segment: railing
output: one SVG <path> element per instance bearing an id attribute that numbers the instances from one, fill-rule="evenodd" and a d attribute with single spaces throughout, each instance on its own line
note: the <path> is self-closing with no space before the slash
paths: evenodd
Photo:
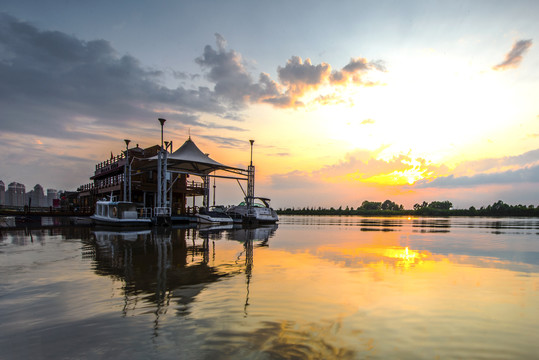
<path id="1" fill-rule="evenodd" d="M 137 213 L 138 213 L 140 218 L 151 218 L 153 217 L 153 213 L 152 208 L 146 207 L 144 208 L 137 208 Z"/>
<path id="2" fill-rule="evenodd" d="M 193 207 L 187 206 L 186 209 L 186 215 L 195 215 L 200 212 L 200 207 L 198 206 Z"/>
<path id="3" fill-rule="evenodd" d="M 200 182 L 190 181 L 192 182 L 187 182 L 186 186 L 187 188 L 187 190 L 200 190 L 204 189 L 204 184 Z"/>
<path id="4" fill-rule="evenodd" d="M 111 159 L 104 161 L 95 165 L 95 168 L 96 170 L 104 168 L 110 165 L 119 161 L 120 160 L 125 158 L 125 156 L 122 152 L 122 154 L 114 156 L 111 157 Z"/>
<path id="5" fill-rule="evenodd" d="M 77 191 L 91 191 L 97 189 L 101 189 L 119 185 L 123 184 L 124 177 L 123 173 L 118 175 L 106 178 L 102 180 L 98 180 L 97 183 L 90 183 L 82 185 L 77 188 Z"/>
<path id="6" fill-rule="evenodd" d="M 157 218 L 159 216 L 170 217 L 171 215 L 171 208 L 169 207 L 155 207 L 154 210 L 154 214 Z"/>
<path id="7" fill-rule="evenodd" d="M 88 183 L 80 186 L 76 190 L 80 192 L 83 191 L 91 191 L 97 189 L 101 189 L 113 186 L 122 185 L 124 178 L 124 174 L 117 174 L 119 175 L 112 176 L 92 183 Z M 187 191 L 195 191 L 204 189 L 203 183 L 196 182 L 192 181 L 187 183 Z"/>

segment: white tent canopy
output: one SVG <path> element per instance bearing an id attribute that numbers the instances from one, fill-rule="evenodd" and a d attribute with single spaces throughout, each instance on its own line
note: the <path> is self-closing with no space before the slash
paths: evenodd
<path id="1" fill-rule="evenodd" d="M 182 146 L 172 153 L 167 155 L 167 167 L 168 171 L 182 172 L 200 175 L 207 175 L 217 170 L 222 170 L 240 173 L 245 172 L 245 170 L 228 166 L 220 163 L 212 159 L 207 155 L 203 153 L 189 137 Z M 152 164 L 159 159 L 157 155 L 147 159 Z"/>

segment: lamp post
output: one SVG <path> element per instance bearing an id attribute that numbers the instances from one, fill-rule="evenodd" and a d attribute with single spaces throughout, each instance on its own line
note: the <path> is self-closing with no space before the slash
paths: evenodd
<path id="1" fill-rule="evenodd" d="M 162 118 L 158 118 L 159 121 L 161 125 L 161 148 L 163 148 L 163 130 L 164 124 L 166 121 L 166 119 Z"/>
<path id="2" fill-rule="evenodd" d="M 253 206 L 254 200 L 254 181 L 255 169 L 252 162 L 253 146 L 254 140 L 249 140 L 251 148 L 251 153 L 250 164 L 248 168 L 248 174 L 247 195 L 247 201 L 248 207 L 249 207 Z"/>
<path id="3" fill-rule="evenodd" d="M 130 142 L 130 140 L 128 139 L 124 139 L 124 141 L 126 145 L 126 162 L 124 174 L 124 201 L 130 201 L 130 174 L 129 163 L 128 146 Z M 128 196 L 127 188 L 127 184 L 129 181 L 129 194 Z"/>
<path id="4" fill-rule="evenodd" d="M 253 150 L 253 146 L 254 140 L 248 140 L 250 141 L 251 151 L 250 165 L 252 166 L 252 162 Z"/>
<path id="5" fill-rule="evenodd" d="M 157 207 L 164 207 L 164 204 L 166 204 L 166 182 L 167 162 L 167 158 L 165 148 L 164 150 L 163 131 L 164 124 L 167 120 L 163 118 L 157 118 L 161 125 L 161 148 L 158 154 L 158 172 L 157 201 Z"/>

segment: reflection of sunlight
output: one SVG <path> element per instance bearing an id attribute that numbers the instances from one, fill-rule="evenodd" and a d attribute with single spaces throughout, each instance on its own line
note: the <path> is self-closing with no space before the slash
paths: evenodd
<path id="1" fill-rule="evenodd" d="M 431 254 L 425 251 L 421 252 L 409 249 L 409 247 L 399 247 L 395 246 L 385 247 L 367 247 L 348 249 L 341 249 L 343 255 L 356 257 L 369 256 L 378 256 L 380 259 L 376 262 L 384 262 L 390 259 L 396 260 L 395 265 L 397 267 L 409 268 L 410 267 L 420 263 Z"/>
<path id="2" fill-rule="evenodd" d="M 387 249 L 385 256 L 394 258 L 398 260 L 396 266 L 407 268 L 414 265 L 417 261 L 419 262 L 426 255 L 420 253 L 416 251 L 410 251 L 407 246 L 404 250 L 399 248 L 400 249 Z"/>

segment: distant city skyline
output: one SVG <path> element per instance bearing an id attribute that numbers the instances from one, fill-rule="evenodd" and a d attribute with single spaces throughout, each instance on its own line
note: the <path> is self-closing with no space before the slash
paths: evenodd
<path id="1" fill-rule="evenodd" d="M 24 184 L 17 182 L 11 182 L 6 185 L 0 178 L 0 205 L 21 207 L 29 205 L 35 207 L 48 207 L 53 205 L 53 200 L 58 198 L 58 190 L 49 188 L 48 187 L 46 195 L 43 188 L 40 184 L 36 184 L 28 193 Z"/>
<path id="2" fill-rule="evenodd" d="M 223 164 L 245 168 L 249 161 L 249 139 L 255 139 L 253 160 L 256 167 L 256 194 L 272 198 L 273 207 L 358 206 L 364 201 L 394 201 L 410 209 L 415 203 L 450 200 L 456 208 L 487 205 L 500 200 L 510 204 L 539 204 L 539 84 L 538 1 L 464 1 L 442 2 L 408 1 L 274 1 L 270 2 L 230 1 L 119 1 L 112 3 L 75 3 L 4 0 L 0 9 L 0 158 L 3 181 L 41 184 L 45 187 L 73 190 L 90 181 L 96 164 L 125 150 L 124 138 L 145 148 L 160 143 L 159 118 L 165 118 L 164 139 L 180 146 L 190 135 L 201 149 Z M 217 204 L 235 204 L 243 199 L 236 183 L 217 180 Z"/>

